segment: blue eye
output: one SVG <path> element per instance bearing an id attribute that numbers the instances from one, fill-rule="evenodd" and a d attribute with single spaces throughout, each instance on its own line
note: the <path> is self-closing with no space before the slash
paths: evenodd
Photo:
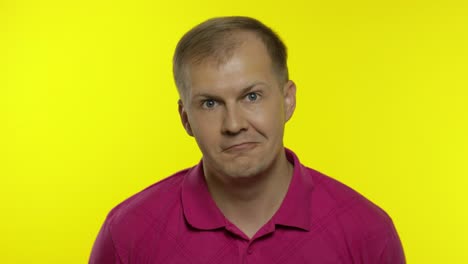
<path id="1" fill-rule="evenodd" d="M 256 101 L 258 98 L 258 94 L 256 93 L 250 93 L 247 95 L 247 99 L 250 101 Z"/>
<path id="2" fill-rule="evenodd" d="M 203 107 L 208 108 L 213 108 L 216 104 L 216 102 L 214 100 L 210 99 L 206 100 L 203 103 Z"/>

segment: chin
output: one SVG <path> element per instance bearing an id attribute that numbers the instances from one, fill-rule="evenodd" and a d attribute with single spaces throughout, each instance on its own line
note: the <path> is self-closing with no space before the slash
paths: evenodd
<path id="1" fill-rule="evenodd" d="M 264 164 L 259 164 L 257 161 L 253 160 L 249 160 L 244 163 L 239 162 L 235 162 L 229 164 L 229 165 L 221 167 L 220 170 L 227 177 L 231 179 L 249 179 L 261 174 L 265 170 L 265 166 L 262 165 Z"/>

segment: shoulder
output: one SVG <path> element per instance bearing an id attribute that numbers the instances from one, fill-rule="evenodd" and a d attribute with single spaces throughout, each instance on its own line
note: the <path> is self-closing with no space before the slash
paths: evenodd
<path id="1" fill-rule="evenodd" d="M 347 253 L 354 259 L 368 260 L 363 263 L 404 263 L 404 256 L 398 234 L 391 218 L 383 209 L 355 190 L 348 186 L 330 177 L 312 169 L 306 168 L 309 176 L 313 178 L 314 186 L 311 196 L 312 222 L 312 226 L 321 232 L 332 241 L 331 243 L 345 249 Z"/>
<path id="2" fill-rule="evenodd" d="M 138 236 L 144 234 L 150 226 L 155 224 L 155 222 L 161 221 L 167 218 L 166 216 L 170 210 L 176 210 L 180 205 L 180 191 L 184 177 L 190 169 L 185 169 L 174 174 L 148 187 L 125 200 L 112 209 L 108 215 L 106 221 L 112 234 L 116 237 L 123 236 L 127 239 L 129 235 L 134 236 Z M 131 233 L 127 231 L 132 229 Z"/>
<path id="3" fill-rule="evenodd" d="M 339 181 L 317 171 L 306 167 L 306 170 L 313 181 L 314 187 L 311 198 L 312 202 L 312 208 L 316 207 L 320 207 L 322 212 L 314 216 L 317 217 L 334 217 L 340 219 L 345 222 L 354 223 L 363 227 L 369 227 L 369 224 L 375 223 L 384 225 L 392 221 L 388 214 L 380 207 L 352 188 Z"/>
<path id="4" fill-rule="evenodd" d="M 181 186 L 186 174 L 190 169 L 186 169 L 150 186 L 122 202 L 110 211 L 102 227 L 94 244 L 89 263 L 128 263 L 119 261 L 130 259 L 132 248 L 139 248 L 146 244 L 149 240 L 161 233 L 160 231 L 164 229 L 164 225 L 167 221 L 171 221 L 170 217 L 174 218 L 178 216 L 180 211 L 180 192 Z"/>

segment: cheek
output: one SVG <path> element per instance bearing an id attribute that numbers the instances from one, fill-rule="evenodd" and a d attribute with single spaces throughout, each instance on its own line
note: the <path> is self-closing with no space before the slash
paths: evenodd
<path id="1" fill-rule="evenodd" d="M 266 104 L 261 107 L 258 107 L 255 111 L 251 113 L 250 117 L 251 123 L 257 130 L 263 134 L 275 134 L 282 131 L 284 124 L 284 112 L 281 104 L 275 104 L 269 103 L 271 104 Z"/>
<path id="2" fill-rule="evenodd" d="M 216 133 L 219 129 L 219 122 L 217 116 L 212 113 L 208 114 L 202 115 L 193 115 L 189 120 L 194 135 L 198 142 L 202 142 L 213 141 L 215 138 Z"/>

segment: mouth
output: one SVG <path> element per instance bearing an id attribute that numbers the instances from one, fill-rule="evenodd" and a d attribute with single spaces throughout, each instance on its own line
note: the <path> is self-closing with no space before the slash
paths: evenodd
<path id="1" fill-rule="evenodd" d="M 248 151 L 256 147 L 259 144 L 256 142 L 242 142 L 244 143 L 234 144 L 229 146 L 225 148 L 224 148 L 222 152 L 229 153 L 235 153 Z"/>

